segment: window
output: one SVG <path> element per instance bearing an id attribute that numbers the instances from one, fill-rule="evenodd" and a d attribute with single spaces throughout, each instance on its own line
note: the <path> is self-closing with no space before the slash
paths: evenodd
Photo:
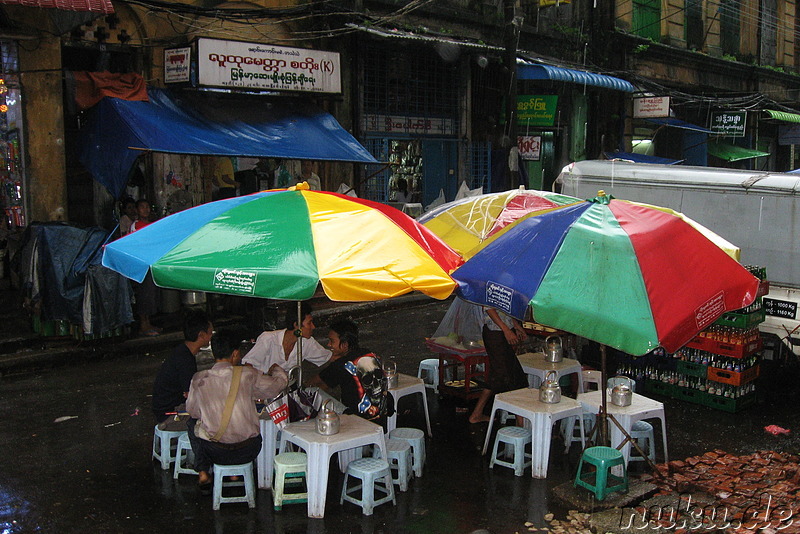
<path id="1" fill-rule="evenodd" d="M 641 37 L 648 38 L 656 42 L 660 41 L 661 12 L 660 7 L 661 0 L 633 0 L 633 18 L 632 29 L 633 33 Z"/>
<path id="2" fill-rule="evenodd" d="M 687 48 L 694 50 L 702 50 L 704 45 L 705 32 L 703 26 L 702 0 L 686 0 L 685 7 L 685 37 L 687 44 Z"/>
<path id="3" fill-rule="evenodd" d="M 723 54 L 731 56 L 737 56 L 740 51 L 740 0 L 721 0 L 719 7 L 720 27 L 720 42 Z"/>

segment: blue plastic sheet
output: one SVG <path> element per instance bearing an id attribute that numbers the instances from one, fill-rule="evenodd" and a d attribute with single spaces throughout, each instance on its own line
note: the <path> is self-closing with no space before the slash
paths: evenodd
<path id="1" fill-rule="evenodd" d="M 148 88 L 149 102 L 129 101 L 106 97 L 93 109 L 87 125 L 81 130 L 79 159 L 97 180 L 117 199 L 123 193 L 133 163 L 144 151 L 215 156 L 263 157 L 377 163 L 373 156 L 329 114 L 317 109 L 306 102 L 270 99 L 228 94 L 185 95 L 179 98 L 164 90 Z"/>

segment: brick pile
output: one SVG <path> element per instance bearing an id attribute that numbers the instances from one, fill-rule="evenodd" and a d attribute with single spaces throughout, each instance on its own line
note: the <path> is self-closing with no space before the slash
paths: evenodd
<path id="1" fill-rule="evenodd" d="M 713 504 L 691 510 L 688 516 L 702 514 L 711 530 L 728 534 L 741 534 L 759 531 L 765 533 L 800 534 L 800 455 L 770 451 L 760 451 L 747 455 L 737 456 L 718 449 L 680 461 L 674 461 L 656 466 L 663 477 L 655 476 L 651 482 L 658 486 L 662 495 L 678 493 L 684 495 L 702 492 L 712 497 Z M 685 524 L 674 522 L 674 518 L 655 518 L 659 526 L 668 530 L 671 525 L 676 534 L 690 530 L 679 528 Z"/>

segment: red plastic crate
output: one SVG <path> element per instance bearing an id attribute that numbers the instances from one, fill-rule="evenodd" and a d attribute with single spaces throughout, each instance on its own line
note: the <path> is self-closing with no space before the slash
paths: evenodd
<path id="1" fill-rule="evenodd" d="M 767 295 L 769 293 L 769 289 L 770 285 L 768 280 L 762 280 L 759 284 L 756 295 L 757 298 Z"/>
<path id="2" fill-rule="evenodd" d="M 747 357 L 761 350 L 762 346 L 762 339 L 759 337 L 755 340 L 745 344 L 734 344 L 721 342 L 705 337 L 698 336 L 689 342 L 686 346 L 721 355 L 737 358 L 742 358 Z"/>
<path id="3" fill-rule="evenodd" d="M 708 373 L 707 378 L 713 381 L 731 385 L 738 386 L 751 382 L 759 376 L 760 372 L 760 365 L 756 365 L 742 372 L 730 371 L 712 367 L 708 367 Z"/>

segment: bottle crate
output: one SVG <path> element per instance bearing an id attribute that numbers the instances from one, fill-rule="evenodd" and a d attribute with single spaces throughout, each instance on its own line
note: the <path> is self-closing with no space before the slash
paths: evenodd
<path id="1" fill-rule="evenodd" d="M 708 366 L 701 363 L 691 362 L 692 361 L 679 360 L 677 363 L 677 372 L 681 373 L 687 376 L 698 377 L 706 378 Z"/>
<path id="2" fill-rule="evenodd" d="M 755 392 L 753 392 L 741 397 L 735 398 L 727 397 L 716 395 L 710 395 L 706 394 L 705 399 L 705 405 L 711 408 L 733 413 L 735 413 L 751 406 L 755 403 Z"/>
<path id="3" fill-rule="evenodd" d="M 731 385 L 738 386 L 748 383 L 756 379 L 760 373 L 760 365 L 755 365 L 755 366 L 740 372 L 726 370 L 713 367 L 708 367 L 708 373 L 707 378 L 713 381 Z"/>
<path id="4" fill-rule="evenodd" d="M 741 344 L 735 344 L 717 341 L 707 337 L 697 336 L 689 342 L 686 346 L 725 356 L 736 358 L 742 358 L 747 357 L 761 350 L 762 346 L 762 340 L 760 336 L 753 341 Z"/>
<path id="5" fill-rule="evenodd" d="M 714 323 L 718 325 L 738 328 L 743 329 L 749 329 L 765 321 L 765 309 L 760 309 L 749 313 L 726 312 Z"/>
<path id="6" fill-rule="evenodd" d="M 673 394 L 673 398 L 680 400 L 697 404 L 704 404 L 704 398 L 708 394 L 696 389 L 678 386 L 674 386 Z"/>
<path id="7" fill-rule="evenodd" d="M 673 384 L 669 384 L 661 381 L 652 379 L 645 380 L 645 392 L 651 394 L 661 395 L 671 397 L 673 397 L 673 393 L 676 388 Z"/>

